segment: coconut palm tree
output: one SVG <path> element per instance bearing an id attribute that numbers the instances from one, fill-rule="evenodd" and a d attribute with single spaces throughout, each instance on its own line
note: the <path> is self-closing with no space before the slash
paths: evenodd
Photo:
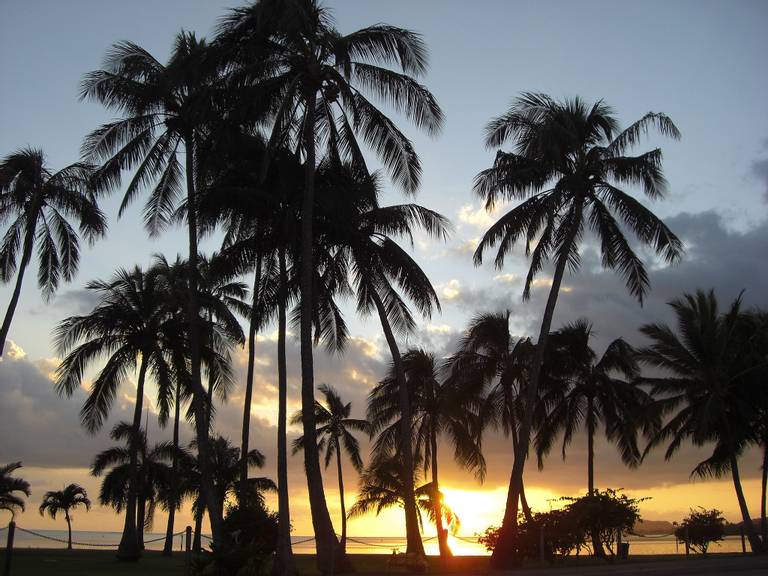
<path id="1" fill-rule="evenodd" d="M 133 419 L 133 435 L 138 437 L 140 433 L 145 384 L 148 373 L 155 380 L 162 398 L 168 396 L 164 391 L 172 390 L 172 369 L 168 362 L 165 335 L 170 313 L 166 286 L 155 270 L 146 272 L 136 267 L 132 270 L 118 270 L 110 281 L 92 281 L 86 288 L 100 296 L 100 302 L 89 315 L 70 317 L 61 322 L 55 332 L 56 349 L 64 358 L 55 374 L 55 386 L 58 393 L 70 396 L 82 385 L 86 369 L 106 357 L 106 362 L 90 385 L 90 391 L 81 411 L 81 423 L 91 432 L 97 431 L 108 416 L 117 393 L 131 374 L 138 373 Z M 126 502 L 126 516 L 118 554 L 124 558 L 136 558 L 140 553 L 136 523 L 136 502 L 138 491 L 138 443 L 129 443 L 132 482 Z"/>
<path id="2" fill-rule="evenodd" d="M 639 351 L 639 359 L 651 367 L 663 370 L 664 376 L 654 378 L 644 377 L 641 382 L 652 385 L 651 394 L 658 398 L 657 404 L 662 414 L 671 416 L 652 436 L 646 451 L 668 442 L 665 458 L 670 460 L 684 442 L 689 441 L 698 446 L 714 444 L 713 454 L 694 468 L 692 475 L 717 477 L 730 472 L 746 532 L 753 552 L 761 552 L 765 549 L 752 521 L 741 484 L 738 458 L 755 439 L 753 424 L 760 407 L 754 403 L 750 380 L 765 364 L 756 363 L 744 334 L 745 323 L 740 297 L 733 301 L 726 311 L 721 312 L 714 291 L 698 291 L 694 294 L 686 294 L 669 302 L 676 318 L 676 328 L 665 324 L 646 324 L 639 330 L 652 342 Z"/>
<path id="3" fill-rule="evenodd" d="M 641 454 L 636 442 L 638 430 L 650 430 L 650 423 L 647 419 L 652 398 L 638 383 L 639 369 L 635 351 L 627 342 L 620 338 L 611 342 L 599 358 L 589 342 L 593 332 L 591 324 L 584 319 L 580 319 L 549 335 L 548 346 L 551 350 L 553 369 L 557 371 L 566 388 L 556 404 L 538 427 L 535 442 L 537 455 L 541 466 L 543 457 L 551 448 L 557 436 L 562 433 L 562 458 L 574 435 L 583 425 L 587 433 L 587 461 L 588 495 L 595 494 L 594 468 L 595 456 L 594 442 L 598 427 L 602 422 L 607 439 L 619 445 L 622 461 L 632 467 L 639 465 Z M 604 552 L 597 531 L 593 531 L 592 540 L 594 555 L 603 556 Z"/>
<path id="4" fill-rule="evenodd" d="M 171 460 L 173 449 L 172 444 L 165 442 L 156 444 L 150 448 L 148 444 L 146 430 L 142 429 L 136 434 L 132 424 L 120 421 L 112 430 L 110 436 L 113 440 L 124 444 L 104 450 L 95 456 L 91 469 L 91 475 L 103 478 L 98 501 L 105 506 L 112 506 L 118 514 L 124 510 L 127 515 L 132 513 L 129 506 L 134 491 L 135 495 L 134 523 L 137 527 L 136 546 L 140 549 L 144 548 L 144 530 L 151 528 L 157 504 L 167 500 L 172 468 L 168 464 Z"/>
<path id="5" fill-rule="evenodd" d="M 364 467 L 360 454 L 359 443 L 352 432 L 361 432 L 371 436 L 371 425 L 367 420 L 350 418 L 351 410 L 351 403 L 344 403 L 336 390 L 327 384 L 321 384 L 319 388 L 325 402 L 315 402 L 315 420 L 317 427 L 318 447 L 321 454 L 325 452 L 325 467 L 327 468 L 335 454 L 336 460 L 342 520 L 341 524 L 342 528 L 340 543 L 345 552 L 346 540 L 346 510 L 344 498 L 344 484 L 342 470 L 342 448 L 355 469 L 360 473 Z M 301 436 L 294 441 L 293 450 L 294 454 L 304 449 L 304 437 Z M 302 422 L 303 415 L 299 409 L 291 419 L 291 424 L 298 425 Z"/>
<path id="6" fill-rule="evenodd" d="M 24 511 L 25 507 L 24 501 L 21 496 L 14 494 L 16 491 L 28 497 L 31 495 L 30 484 L 26 481 L 20 478 L 11 476 L 14 471 L 22 467 L 21 462 L 15 462 L 0 466 L 0 510 L 10 511 L 13 517 L 16 510 Z"/>
<path id="7" fill-rule="evenodd" d="M 187 320 L 189 325 L 191 382 L 196 431 L 203 467 L 202 490 L 214 497 L 207 456 L 208 442 L 207 393 L 202 383 L 201 370 L 202 333 L 200 324 L 198 283 L 198 203 L 197 184 L 204 181 L 202 153 L 220 80 L 219 63 L 205 41 L 188 32 L 182 32 L 177 35 L 171 57 L 165 66 L 147 51 L 134 43 L 120 41 L 108 52 L 102 69 L 87 73 L 81 85 L 81 98 L 94 100 L 122 114 L 123 118 L 103 125 L 88 136 L 83 146 L 85 156 L 101 163 L 95 179 L 100 189 L 113 190 L 120 186 L 122 171 L 135 169 L 134 176 L 126 188 L 120 208 L 120 215 L 143 189 L 152 187 L 144 211 L 145 225 L 151 235 L 159 234 L 175 216 L 186 220 L 188 235 L 188 266 L 193 273 L 188 276 Z M 211 518 L 211 530 L 215 542 L 220 540 L 222 519 L 214 514 Z M 178 156 L 183 153 L 185 163 L 183 168 Z"/>
<path id="8" fill-rule="evenodd" d="M 289 148 L 301 150 L 304 156 L 305 178 L 301 225 L 301 315 L 302 405 L 305 417 L 304 430 L 308 448 L 304 452 L 312 515 L 318 551 L 318 563 L 324 571 L 330 568 L 334 551 L 340 550 L 325 502 L 313 421 L 314 389 L 312 349 L 312 287 L 315 265 L 313 258 L 313 237 L 317 140 L 320 136 L 335 156 L 344 156 L 360 167 L 366 166 L 357 138 L 359 134 L 381 159 L 397 184 L 410 194 L 418 188 L 421 168 L 412 144 L 383 113 L 366 98 L 365 93 L 391 104 L 395 110 L 433 134 L 439 130 L 443 116 L 434 98 L 415 78 L 426 72 L 426 49 L 419 36 L 409 31 L 386 25 L 372 26 L 343 36 L 333 27 L 332 14 L 315 0 L 295 0 L 286 3 L 273 0 L 262 0 L 248 7 L 234 10 L 221 26 L 222 37 L 236 39 L 244 78 L 255 78 L 265 100 L 272 102 L 273 116 L 269 148 L 277 148 L 293 141 Z M 408 533 L 417 539 L 415 502 L 407 496 Z M 399 65 L 401 72 L 390 70 L 389 65 Z M 344 558 L 335 558 L 335 566 L 339 567 Z"/>
<path id="9" fill-rule="evenodd" d="M 498 543 L 492 555 L 493 565 L 498 568 L 511 566 L 517 562 L 513 544 L 517 528 L 518 502 L 529 444 L 546 345 L 560 288 L 566 268 L 576 272 L 581 261 L 579 249 L 587 225 L 599 240 L 603 266 L 616 271 L 622 276 L 630 293 L 641 302 L 649 288 L 649 279 L 644 265 L 625 236 L 622 225 L 667 262 L 679 260 L 683 250 L 682 243 L 652 212 L 621 188 L 638 185 L 651 200 L 664 197 L 666 182 L 662 170 L 660 148 L 635 156 L 624 155 L 649 128 L 655 128 L 665 135 L 678 138 L 680 133 L 670 119 L 662 113 L 650 113 L 620 132 L 613 110 L 600 101 L 590 106 L 578 97 L 558 102 L 546 95 L 526 93 L 516 99 L 507 113 L 490 121 L 486 128 L 486 147 L 496 149 L 511 141 L 514 147 L 512 152 L 498 151 L 493 166 L 477 174 L 474 187 L 489 211 L 502 199 L 523 201 L 503 216 L 483 235 L 474 256 L 476 265 L 481 264 L 486 250 L 498 245 L 495 266 L 501 268 L 508 253 L 519 240 L 524 240 L 531 263 L 522 297 L 529 299 L 534 280 L 550 260 L 554 260 L 554 271 L 541 325 L 525 399 L 526 408 L 520 430 L 510 483 L 510 491 Z"/>
<path id="10" fill-rule="evenodd" d="M 482 479 L 485 473 L 485 463 L 477 438 L 476 430 L 479 426 L 478 417 L 472 397 L 469 404 L 454 380 L 440 381 L 435 356 L 420 349 L 411 349 L 404 354 L 402 359 L 413 417 L 410 436 L 418 459 L 424 462 L 424 475 L 431 469 L 431 490 L 439 492 L 438 455 L 438 438 L 447 434 L 454 447 L 455 459 L 465 468 L 474 469 L 477 476 Z M 392 453 L 398 448 L 401 429 L 400 420 L 399 382 L 392 366 L 386 377 L 368 395 L 368 417 L 373 426 L 373 432 L 378 433 L 373 452 L 380 454 Z M 440 554 L 444 560 L 451 555 L 447 540 L 447 532 L 443 526 L 442 497 L 429 499 L 434 508 L 430 516 L 436 524 Z"/>
<path id="11" fill-rule="evenodd" d="M 38 260 L 38 285 L 46 302 L 53 296 L 61 281 L 70 282 L 78 269 L 80 254 L 80 235 L 92 243 L 107 231 L 106 218 L 99 208 L 91 184 L 93 166 L 85 163 L 74 163 L 54 173 L 47 165 L 42 150 L 24 147 L 0 160 L 0 226 L 10 221 L 0 244 L 0 282 L 7 283 L 16 275 L 16 283 L 0 331 L 0 353 L 1 357 L 19 299 L 25 272 L 30 263 L 36 245 Z M 77 222 L 79 235 L 72 223 Z"/>
<path id="12" fill-rule="evenodd" d="M 86 510 L 90 510 L 91 502 L 87 495 L 86 490 L 81 486 L 77 484 L 71 484 L 59 491 L 47 491 L 39 508 L 39 512 L 42 517 L 47 511 L 51 518 L 55 519 L 58 512 L 64 511 L 68 529 L 68 549 L 72 550 L 72 541 L 71 516 L 70 511 L 81 505 L 85 506 Z"/>

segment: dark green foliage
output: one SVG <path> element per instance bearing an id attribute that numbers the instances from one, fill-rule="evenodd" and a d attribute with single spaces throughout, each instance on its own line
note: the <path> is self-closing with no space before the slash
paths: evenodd
<path id="1" fill-rule="evenodd" d="M 709 546 L 714 542 L 722 540 L 724 536 L 726 523 L 721 511 L 716 509 L 706 509 L 700 506 L 699 510 L 691 509 L 691 512 L 675 530 L 675 536 L 679 539 L 684 541 L 687 540 L 690 546 L 702 554 L 706 554 Z"/>
<path id="2" fill-rule="evenodd" d="M 629 532 L 640 518 L 638 507 L 639 503 L 646 499 L 635 499 L 611 489 L 603 491 L 597 491 L 577 499 L 565 499 L 572 501 L 568 506 L 569 513 L 574 515 L 580 528 L 586 532 L 595 530 L 599 536 L 599 541 L 605 545 L 610 555 L 614 554 L 612 546 L 616 539 L 617 531 Z"/>

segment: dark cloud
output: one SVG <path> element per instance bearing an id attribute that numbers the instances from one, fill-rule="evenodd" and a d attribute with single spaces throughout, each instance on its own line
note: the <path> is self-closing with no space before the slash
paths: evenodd
<path id="1" fill-rule="evenodd" d="M 768 158 L 767 158 L 754 161 L 751 167 L 751 172 L 761 183 L 763 187 L 763 197 L 766 202 L 768 202 Z"/>

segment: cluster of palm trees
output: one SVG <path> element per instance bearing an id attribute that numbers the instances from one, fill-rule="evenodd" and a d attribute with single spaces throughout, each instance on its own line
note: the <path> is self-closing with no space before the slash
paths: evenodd
<path id="1" fill-rule="evenodd" d="M 422 167 L 412 143 L 373 101 L 386 105 L 429 135 L 438 134 L 444 117 L 433 95 L 418 81 L 427 69 L 427 49 L 418 33 L 380 23 L 345 35 L 335 29 L 331 13 L 316 0 L 262 0 L 227 13 L 211 42 L 181 31 L 165 64 L 136 44 L 119 41 L 108 52 L 102 68 L 85 75 L 80 97 L 101 103 L 118 117 L 85 137 L 81 161 L 56 173 L 48 168 L 39 150 L 23 149 L 0 161 L 0 222 L 10 223 L 0 246 L 0 281 L 17 280 L 0 336 L 4 344 L 32 253 L 37 248 L 39 283 L 46 298 L 77 272 L 80 237 L 92 242 L 106 233 L 106 219 L 97 201 L 120 188 L 123 193 L 119 214 L 144 194 L 144 226 L 152 236 L 177 223 L 188 230 L 187 256 L 171 261 L 158 254 L 150 268 L 119 269 L 110 280 L 88 283 L 100 302 L 89 314 L 64 319 L 54 334 L 62 362 L 56 373 L 56 390 L 68 396 L 86 382 L 90 391 L 81 413 L 83 426 L 95 433 L 106 422 L 121 384 L 137 378 L 133 420 L 112 431 L 126 447 L 99 455 L 93 472 L 108 472 L 100 499 L 126 510 L 119 555 L 129 559 L 140 555 L 142 527 L 152 518 L 154 495 L 164 492 L 171 535 L 174 512 L 194 483 L 196 516 L 208 513 L 214 545 L 223 543 L 224 502 L 233 495 L 244 502 L 253 490 L 247 467 L 255 462 L 249 433 L 257 334 L 277 321 L 278 440 L 277 467 L 279 534 L 274 573 L 293 574 L 287 477 L 287 397 L 286 338 L 289 321 L 298 327 L 301 355 L 301 443 L 319 568 L 324 572 L 346 568 L 345 527 L 338 539 L 324 496 L 320 452 L 327 463 L 344 448 L 362 470 L 353 431 L 378 434 L 371 463 L 363 473 L 362 498 L 349 510 L 352 515 L 389 502 L 403 505 L 409 552 L 423 556 L 419 509 L 424 503 L 438 526 L 441 553 L 448 554 L 443 524 L 456 521 L 441 503 L 436 444 L 443 435 L 453 442 L 456 458 L 482 478 L 486 471 L 479 442 L 484 423 L 496 426 L 511 438 L 514 460 L 504 520 L 493 560 L 498 567 L 513 563 L 518 510 L 528 511 L 522 474 L 532 445 L 542 459 L 562 431 L 566 445 L 580 426 L 586 427 L 591 446 L 599 421 L 631 465 L 643 456 L 633 438 L 639 426 L 680 443 L 687 433 L 697 443 L 717 439 L 673 418 L 663 426 L 642 416 L 653 392 L 665 395 L 667 411 L 696 401 L 671 384 L 652 381 L 653 391 L 638 387 L 637 357 L 623 340 L 614 341 L 600 360 L 589 346 L 590 325 L 579 323 L 551 332 L 555 307 L 566 270 L 576 274 L 587 233 L 596 238 L 605 268 L 617 271 L 640 303 L 649 290 L 648 274 L 625 230 L 669 264 L 682 257 L 682 243 L 651 211 L 622 188 L 637 185 L 649 199 L 662 199 L 666 187 L 659 148 L 634 156 L 628 152 L 651 127 L 674 139 L 680 135 L 668 116 L 652 112 L 621 131 L 612 110 L 601 101 L 590 106 L 578 98 L 556 101 L 543 94 L 524 94 L 487 126 L 486 145 L 497 152 L 493 165 L 476 176 L 475 190 L 490 211 L 500 202 L 520 201 L 485 233 L 474 256 L 476 265 L 495 246 L 497 268 L 520 241 L 531 261 L 523 295 L 527 300 L 537 279 L 550 288 L 537 341 L 511 337 L 506 314 L 475 317 L 443 378 L 434 357 L 420 350 L 401 352 L 400 341 L 417 327 L 416 313 L 427 317 L 440 307 L 435 288 L 405 247 L 417 230 L 437 239 L 446 238 L 451 225 L 441 214 L 416 204 L 380 205 L 381 173 L 370 170 L 363 148 L 371 150 L 395 185 L 408 195 L 418 190 Z M 371 392 L 367 424 L 354 419 L 332 388 L 322 388 L 326 405 L 316 403 L 313 358 L 316 344 L 341 354 L 349 337 L 341 301 L 352 298 L 358 314 L 378 317 L 393 362 L 386 378 Z M 215 435 L 215 397 L 225 400 L 233 385 L 232 350 L 248 342 L 240 452 Z M 149 449 L 141 418 L 150 381 L 161 425 L 173 421 L 173 442 Z M 181 408 L 196 432 L 192 458 L 178 445 Z M 745 429 L 717 446 L 720 455 L 755 442 Z M 221 238 L 221 250 L 207 256 L 198 250 L 201 237 Z M 652 359 L 651 349 L 638 357 L 672 371 L 680 369 L 672 360 Z M 719 458 L 705 469 L 713 473 L 737 467 Z M 419 468 L 432 473 L 431 482 L 416 489 Z M 538 278 L 550 262 L 555 266 L 552 278 Z M 236 466 L 220 478 L 222 458 Z"/>

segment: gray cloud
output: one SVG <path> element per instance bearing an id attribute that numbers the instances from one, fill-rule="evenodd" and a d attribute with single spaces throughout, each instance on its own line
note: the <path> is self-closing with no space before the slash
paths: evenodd
<path id="1" fill-rule="evenodd" d="M 751 172 L 753 176 L 757 177 L 763 186 L 764 190 L 763 195 L 764 200 L 768 203 L 768 158 L 753 161 L 751 168 Z"/>

